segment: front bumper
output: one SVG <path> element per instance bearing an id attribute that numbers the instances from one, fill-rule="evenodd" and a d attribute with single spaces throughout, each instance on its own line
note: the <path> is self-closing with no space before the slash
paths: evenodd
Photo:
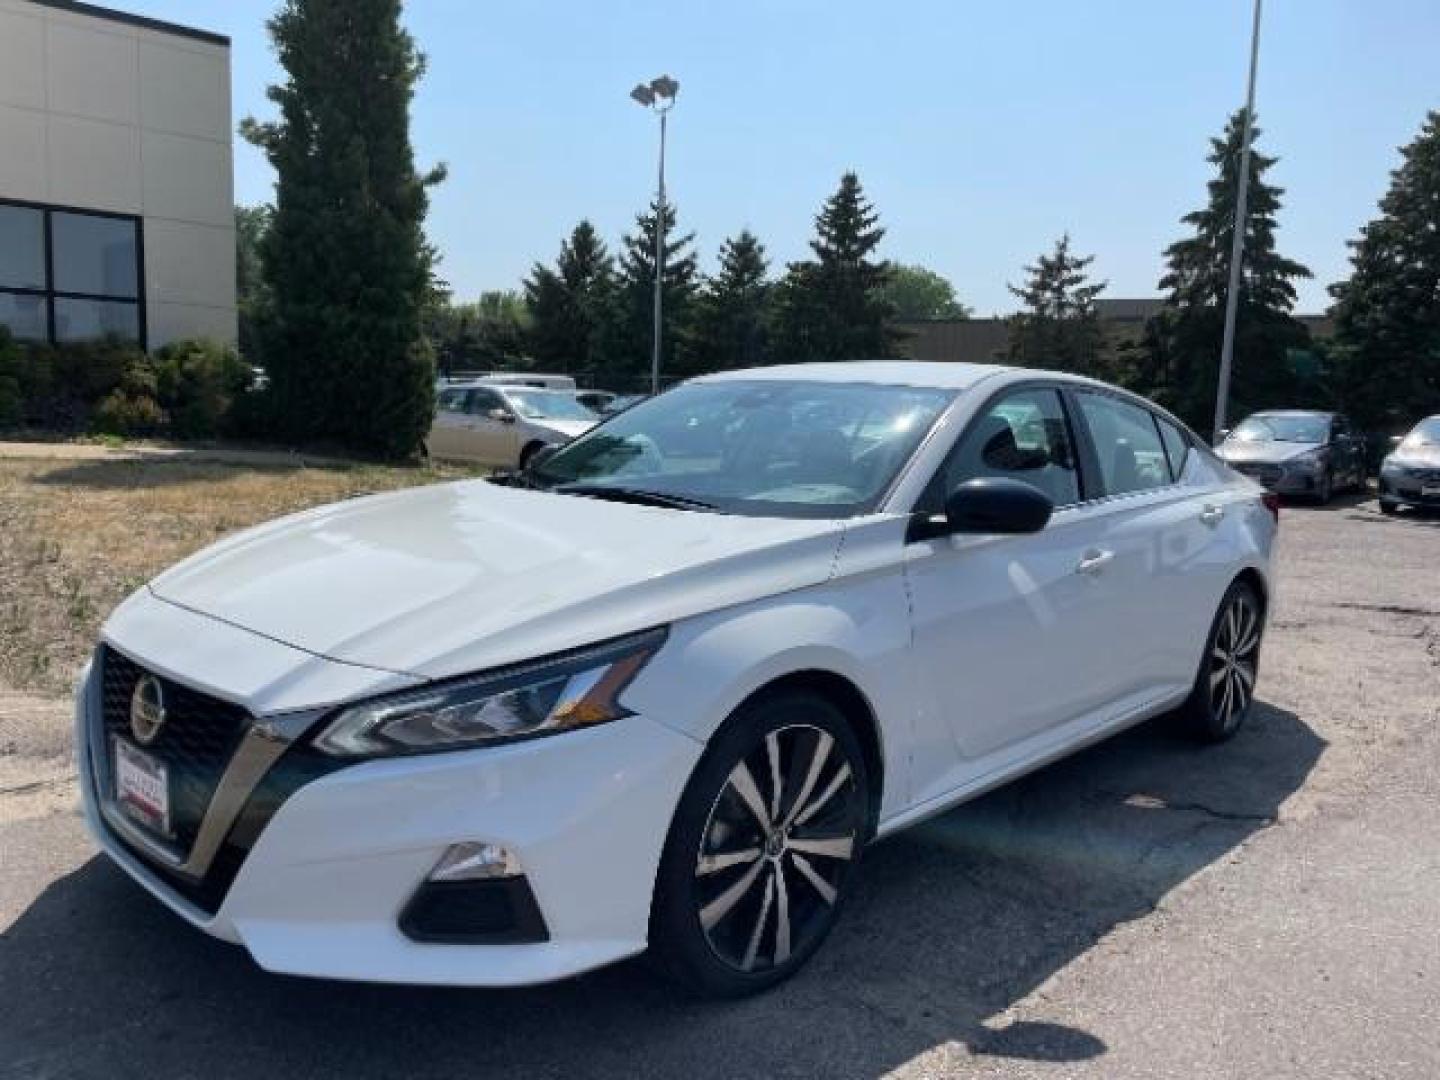
<path id="1" fill-rule="evenodd" d="M 569 976 L 644 950 L 658 858 L 679 796 L 703 747 L 699 743 L 641 715 L 581 732 L 502 747 L 361 763 L 312 779 L 282 801 L 247 853 L 211 914 L 185 897 L 155 862 L 122 839 L 102 810 L 104 775 L 94 768 L 92 711 L 97 705 L 93 674 L 77 696 L 77 729 L 85 818 L 107 855 L 176 913 L 207 933 L 243 945 L 264 969 L 291 974 L 384 982 L 484 986 L 527 985 Z M 412 940 L 399 926 L 407 905 L 447 847 L 469 839 L 502 844 L 518 855 L 548 934 L 548 941 L 519 944 L 439 944 Z"/>
<path id="2" fill-rule="evenodd" d="M 1434 479 L 1415 478 L 1403 473 L 1382 473 L 1379 485 L 1379 495 L 1385 501 L 1407 506 L 1419 508 L 1440 509 L 1440 474 Z M 1430 494 L 1425 493 L 1427 488 L 1431 490 Z"/>
<path id="3" fill-rule="evenodd" d="M 1309 468 L 1291 464 L 1269 464 L 1259 465 L 1241 462 L 1230 466 L 1271 491 L 1283 495 L 1312 495 L 1319 491 L 1324 473 L 1323 469 Z"/>

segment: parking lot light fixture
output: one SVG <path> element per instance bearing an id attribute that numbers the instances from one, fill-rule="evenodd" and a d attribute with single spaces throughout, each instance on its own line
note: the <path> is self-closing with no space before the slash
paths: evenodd
<path id="1" fill-rule="evenodd" d="M 664 264 L 664 241 L 666 206 L 665 179 L 665 154 L 668 113 L 675 103 L 679 89 L 679 82 L 667 74 L 655 78 L 648 84 L 637 84 L 630 93 L 631 99 L 658 115 L 660 128 L 657 206 L 655 220 L 655 253 L 651 382 L 651 394 L 658 393 L 662 345 L 662 288 Z"/>

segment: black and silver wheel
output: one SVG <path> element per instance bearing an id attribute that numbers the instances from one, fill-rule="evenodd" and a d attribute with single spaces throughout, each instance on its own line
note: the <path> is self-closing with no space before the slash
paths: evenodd
<path id="1" fill-rule="evenodd" d="M 1324 506 L 1331 502 L 1334 492 L 1334 482 L 1333 475 L 1327 470 L 1322 476 L 1316 491 L 1315 498 L 1318 504 Z"/>
<path id="2" fill-rule="evenodd" d="M 1248 716 L 1253 702 L 1264 623 L 1263 612 L 1259 598 L 1248 584 L 1236 581 L 1227 592 L 1213 624 L 1194 689 L 1182 710 L 1194 734 L 1208 741 L 1222 741 L 1234 735 Z"/>
<path id="3" fill-rule="evenodd" d="M 806 692 L 786 692 L 757 702 L 732 718 L 713 743 L 682 798 L 662 858 L 652 919 L 651 946 L 670 972 L 692 988 L 709 995 L 737 996 L 762 990 L 794 973 L 816 950 L 838 917 L 869 829 L 869 794 L 863 754 L 845 716 L 825 699 Z"/>
<path id="4" fill-rule="evenodd" d="M 1379 508 L 1382 513 L 1386 515 L 1393 515 L 1397 513 L 1399 508 L 1398 503 L 1392 500 L 1388 500 L 1383 497 L 1379 499 Z"/>
<path id="5" fill-rule="evenodd" d="M 526 445 L 522 450 L 518 460 L 518 469 L 521 473 L 528 471 L 534 460 L 536 454 L 543 449 L 545 444 L 537 441 Z"/>

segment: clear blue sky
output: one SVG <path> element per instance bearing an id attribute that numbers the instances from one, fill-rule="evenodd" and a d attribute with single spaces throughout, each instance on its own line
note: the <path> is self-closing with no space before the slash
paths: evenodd
<path id="1" fill-rule="evenodd" d="M 412 112 L 418 163 L 447 162 L 451 177 L 434 196 L 428 231 L 444 257 L 440 271 L 464 300 L 487 288 L 515 288 L 534 260 L 553 258 L 560 240 L 580 217 L 590 217 L 613 245 L 654 189 L 655 124 L 626 95 L 634 82 L 668 71 L 683 83 L 671 126 L 670 187 L 684 226 L 695 230 L 707 268 L 721 239 L 748 225 L 766 242 L 775 265 L 803 256 L 816 209 L 845 169 L 856 169 L 888 228 L 883 254 L 941 271 L 982 314 L 1014 308 L 1004 283 L 1067 228 L 1116 296 L 1154 295 L 1164 246 L 1183 232 L 1178 218 L 1204 200 L 1207 140 L 1242 100 L 1251 0 L 1016 0 L 1012 2 L 796 0 L 478 2 L 474 0 L 411 0 L 405 20 L 430 62 Z M 1286 189 L 1279 236 L 1283 252 L 1309 265 L 1317 277 L 1301 286 L 1301 312 L 1323 309 L 1326 284 L 1346 274 L 1346 242 L 1373 213 L 1401 145 L 1413 138 L 1427 109 L 1440 107 L 1440 5 L 1433 0 L 1271 0 L 1266 4 L 1257 106 L 1265 151 L 1282 158 L 1270 176 Z M 234 42 L 234 114 L 270 115 L 263 87 L 279 77 L 262 24 L 275 5 L 267 0 L 112 0 L 120 7 L 229 34 Z M 249 203 L 268 200 L 273 178 L 259 153 L 236 140 L 236 199 Z"/>

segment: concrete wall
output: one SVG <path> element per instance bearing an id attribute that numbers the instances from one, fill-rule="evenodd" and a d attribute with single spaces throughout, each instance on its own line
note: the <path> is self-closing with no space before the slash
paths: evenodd
<path id="1" fill-rule="evenodd" d="M 179 337 L 202 336 L 234 341 L 236 328 L 230 56 L 228 45 L 30 0 L 0 1 L 0 197 L 140 215 L 143 220 L 144 267 L 149 345 L 155 346 Z"/>

